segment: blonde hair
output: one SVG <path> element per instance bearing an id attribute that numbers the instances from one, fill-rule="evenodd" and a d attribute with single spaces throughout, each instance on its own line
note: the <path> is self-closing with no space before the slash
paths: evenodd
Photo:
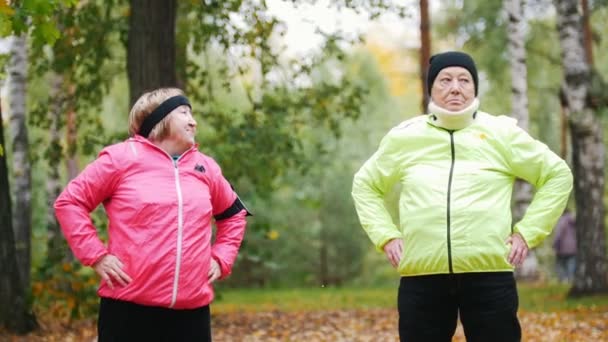
<path id="1" fill-rule="evenodd" d="M 142 94 L 134 104 L 129 114 L 129 136 L 133 137 L 138 133 L 144 120 L 161 104 L 166 100 L 174 96 L 180 95 L 184 96 L 184 92 L 180 89 L 176 88 L 161 88 Z M 147 138 L 154 141 L 158 141 L 162 140 L 169 135 L 170 131 L 168 116 L 160 121 L 151 131 Z"/>

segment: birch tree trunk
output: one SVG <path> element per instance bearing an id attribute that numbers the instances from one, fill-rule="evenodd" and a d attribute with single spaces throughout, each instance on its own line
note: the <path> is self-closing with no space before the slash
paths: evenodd
<path id="1" fill-rule="evenodd" d="M 66 159 L 65 157 L 66 165 L 68 182 L 78 176 L 79 170 L 77 155 L 78 148 L 77 144 L 78 140 L 78 133 L 76 112 L 74 108 L 75 90 L 75 86 L 72 84 L 64 88 L 68 88 L 67 95 L 68 93 L 68 100 L 63 96 L 63 100 L 57 99 L 56 100 L 62 101 L 68 105 L 59 107 L 61 108 L 65 107 L 66 119 L 65 131 L 66 137 Z"/>
<path id="2" fill-rule="evenodd" d="M 578 10 L 579 0 L 554 0 L 557 11 L 557 26 L 561 47 L 561 54 L 564 76 L 563 88 L 568 111 L 572 145 L 572 159 L 574 178 L 574 192 L 577 211 L 576 220 L 578 253 L 577 258 L 577 269 L 573 286 L 568 294 L 572 297 L 608 292 L 607 264 L 604 227 L 605 211 L 603 202 L 605 155 L 602 133 L 602 125 L 599 118 L 587 104 L 587 98 L 590 88 L 590 67 L 587 61 L 583 41 L 582 17 Z"/>
<path id="3" fill-rule="evenodd" d="M 426 113 L 429 100 L 429 96 L 427 84 L 427 78 L 431 47 L 430 24 L 428 0 L 420 0 L 420 36 L 421 40 L 420 55 L 420 71 L 422 90 L 422 113 Z"/>
<path id="4" fill-rule="evenodd" d="M 31 168 L 29 154 L 29 147 L 26 112 L 26 89 L 27 67 L 27 41 L 25 36 L 14 36 L 11 42 L 10 51 L 10 59 L 7 67 L 8 79 L 7 85 L 10 104 L 10 131 L 12 142 L 15 206 L 13 214 L 13 227 L 15 234 L 15 244 L 21 284 L 25 289 L 29 289 L 30 284 L 31 248 Z"/>
<path id="5" fill-rule="evenodd" d="M 581 3 L 583 18 L 582 16 L 583 25 L 583 29 L 584 35 L 583 33 L 584 44 L 587 61 L 589 65 L 594 65 L 593 48 L 593 44 L 592 31 L 590 22 L 590 18 L 591 14 L 589 8 L 588 0 L 582 0 Z"/>
<path id="6" fill-rule="evenodd" d="M 529 117 L 527 91 L 527 74 L 525 40 L 524 25 L 524 0 L 504 0 L 504 8 L 508 17 L 507 27 L 508 51 L 510 58 L 511 82 L 512 116 L 517 119 L 518 125 L 527 132 L 529 128 Z M 532 199 L 532 186 L 528 183 L 519 179 L 515 182 L 513 196 L 513 222 L 517 222 L 523 218 L 524 214 Z M 538 262 L 535 253 L 531 252 L 526 259 L 521 267 L 516 270 L 517 277 L 528 278 L 532 278 L 538 276 Z"/>
<path id="7" fill-rule="evenodd" d="M 64 106 L 65 98 L 63 88 L 63 76 L 53 73 L 51 76 L 51 97 L 51 101 L 48 114 L 50 119 L 49 136 L 48 159 L 49 171 L 46 182 L 47 202 L 47 261 L 50 265 L 73 261 L 72 255 L 63 237 L 53 209 L 54 202 L 59 195 L 62 187 L 60 176 L 60 161 L 63 159 L 62 152 L 60 130 L 60 124 Z"/>
<path id="8" fill-rule="evenodd" d="M 12 331 L 19 333 L 25 333 L 35 328 L 36 324 L 33 315 L 29 314 L 26 299 L 26 291 L 21 282 L 17 264 L 17 259 L 14 241 L 14 234 L 12 224 L 11 198 L 10 194 L 9 179 L 4 136 L 4 128 L 2 116 L 2 110 L 0 106 L 0 327 L 5 327 Z"/>

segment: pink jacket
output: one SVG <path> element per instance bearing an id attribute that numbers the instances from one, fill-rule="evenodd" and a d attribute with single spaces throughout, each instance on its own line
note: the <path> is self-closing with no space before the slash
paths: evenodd
<path id="1" fill-rule="evenodd" d="M 238 198 L 222 174 L 219 166 L 214 160 L 198 151 L 196 146 L 184 153 L 177 161 L 144 138 L 137 136 L 102 150 L 97 159 L 87 166 L 80 175 L 70 182 L 55 202 L 55 211 L 65 237 L 76 257 L 85 265 L 90 266 L 109 252 L 123 261 L 125 271 L 133 280 L 126 286 L 115 286 L 114 291 L 102 281 L 98 291 L 100 296 L 147 305 L 180 309 L 201 307 L 210 303 L 214 296 L 212 286 L 206 281 L 211 257 L 215 258 L 221 267 L 222 277 L 229 276 L 244 234 L 246 210 L 239 210 L 232 216 L 216 221 L 217 229 L 215 243 L 211 245 L 213 217 L 233 207 Z M 89 215 L 101 202 L 104 206 L 109 220 L 107 246 L 101 241 Z"/>

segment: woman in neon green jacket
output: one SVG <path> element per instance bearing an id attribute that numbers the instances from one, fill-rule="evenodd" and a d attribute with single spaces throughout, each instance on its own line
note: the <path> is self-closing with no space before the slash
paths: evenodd
<path id="1" fill-rule="evenodd" d="M 354 176 L 352 195 L 361 224 L 378 250 L 385 253 L 392 265 L 398 269 L 401 279 L 398 296 L 399 332 L 402 341 L 451 341 L 459 315 L 468 341 L 520 341 L 521 330 L 517 316 L 518 300 L 513 269 L 522 263 L 530 248 L 537 246 L 551 231 L 565 206 L 572 187 L 572 174 L 566 163 L 543 143 L 532 138 L 509 117 L 492 115 L 479 111 L 477 70 L 471 56 L 453 51 L 431 56 L 428 74 L 429 91 L 431 98 L 428 115 L 417 116 L 398 125 L 383 138 L 379 148 Z M 536 187 L 535 195 L 523 218 L 513 226 L 510 207 L 513 185 L 516 178 L 521 178 Z M 398 181 L 401 186 L 399 205 L 399 225 L 394 224 L 385 206 L 384 196 Z"/>

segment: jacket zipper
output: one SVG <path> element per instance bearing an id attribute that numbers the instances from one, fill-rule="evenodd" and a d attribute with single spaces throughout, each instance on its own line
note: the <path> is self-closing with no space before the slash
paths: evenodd
<path id="1" fill-rule="evenodd" d="M 146 141 L 143 142 L 146 143 L 157 149 L 166 155 L 172 161 L 174 168 L 175 182 L 178 201 L 178 233 L 176 245 L 176 259 L 175 270 L 171 303 L 170 302 L 169 308 L 173 308 L 176 302 L 178 292 L 179 276 L 181 265 L 183 230 L 183 201 L 180 182 L 179 181 L 179 176 L 178 161 L 196 148 L 193 147 L 181 154 L 181 156 L 176 160 L 165 151 L 151 143 Z"/>
<path id="2" fill-rule="evenodd" d="M 173 160 L 174 167 L 175 181 L 176 188 L 178 201 L 178 231 L 176 251 L 176 260 L 172 295 L 172 299 L 169 308 L 173 308 L 176 302 L 178 290 L 178 283 L 181 264 L 182 245 L 183 231 L 183 202 L 180 182 L 179 181 L 179 177 L 178 160 Z"/>
<path id="3" fill-rule="evenodd" d="M 448 253 L 449 273 L 452 274 L 453 272 L 451 242 L 451 189 L 453 174 L 455 159 L 455 152 L 453 130 L 448 130 L 450 135 L 451 151 L 451 163 L 449 175 L 447 194 L 447 243 Z"/>

